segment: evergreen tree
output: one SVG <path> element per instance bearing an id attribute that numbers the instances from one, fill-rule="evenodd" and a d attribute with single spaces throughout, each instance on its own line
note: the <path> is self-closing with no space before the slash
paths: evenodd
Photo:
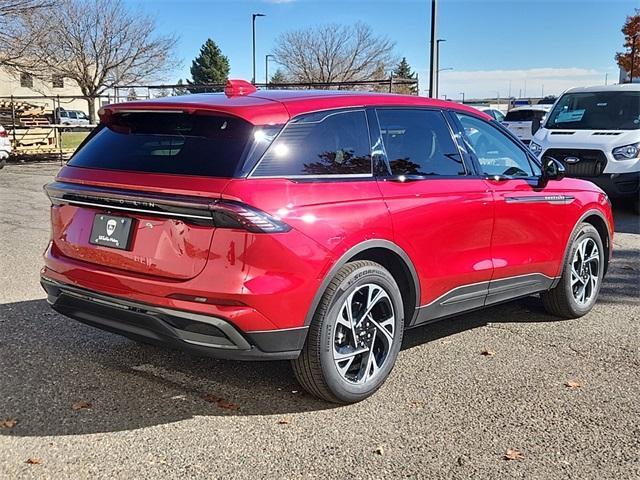
<path id="1" fill-rule="evenodd" d="M 178 96 L 187 95 L 189 94 L 189 90 L 183 85 L 185 85 L 182 79 L 179 79 L 176 85 L 178 85 L 177 86 L 173 88 L 172 95 L 173 96 Z"/>
<path id="2" fill-rule="evenodd" d="M 226 82 L 228 78 L 230 67 L 228 58 L 222 54 L 220 49 L 213 40 L 208 39 L 201 48 L 198 56 L 194 59 L 190 70 L 192 79 L 188 81 L 188 85 L 197 87 L 198 84 L 216 83 L 221 84 Z M 190 92 L 202 91 L 202 88 L 189 88 Z"/>
<path id="3" fill-rule="evenodd" d="M 404 56 L 397 66 L 393 71 L 393 78 L 400 80 L 416 80 L 416 73 L 412 71 L 410 66 L 405 57 Z M 410 85 L 399 85 L 394 88 L 395 93 L 413 94 L 417 94 L 418 87 L 417 82 Z"/>
<path id="4" fill-rule="evenodd" d="M 284 73 L 281 69 L 277 69 L 273 75 L 271 77 L 269 81 L 269 84 L 281 84 L 289 82 Z"/>
<path id="5" fill-rule="evenodd" d="M 168 90 L 164 87 L 163 87 L 155 94 L 155 98 L 162 98 L 170 96 L 170 94 Z"/>
<path id="6" fill-rule="evenodd" d="M 134 88 L 130 88 L 127 95 L 127 101 L 133 101 L 138 99 L 137 93 L 135 89 Z"/>

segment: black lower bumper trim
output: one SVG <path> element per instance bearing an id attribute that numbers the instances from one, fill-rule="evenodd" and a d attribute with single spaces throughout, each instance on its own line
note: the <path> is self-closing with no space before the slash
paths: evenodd
<path id="1" fill-rule="evenodd" d="M 297 358 L 306 338 L 307 328 L 280 330 L 262 332 L 242 333 L 224 319 L 185 311 L 171 309 L 143 304 L 60 283 L 46 278 L 41 278 L 41 283 L 48 295 L 47 302 L 59 313 L 89 325 L 141 341 L 192 351 L 196 353 L 219 358 L 241 360 L 273 360 Z"/>
<path id="2" fill-rule="evenodd" d="M 598 186 L 607 193 L 608 196 L 612 198 L 637 198 L 640 194 L 640 172 L 634 172 L 630 173 L 610 174 L 603 174 L 596 177 L 585 178 Z"/>

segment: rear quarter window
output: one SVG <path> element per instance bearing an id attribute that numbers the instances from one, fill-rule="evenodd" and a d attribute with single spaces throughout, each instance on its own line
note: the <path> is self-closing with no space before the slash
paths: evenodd
<path id="1" fill-rule="evenodd" d="M 251 175 L 257 177 L 354 176 L 372 176 L 371 150 L 366 115 L 363 110 L 319 112 L 299 116 L 290 121 L 269 148 Z"/>
<path id="2" fill-rule="evenodd" d="M 119 113 L 106 125 L 102 123 L 70 160 L 69 165 L 77 167 L 169 174 L 221 177 L 232 177 L 238 169 L 253 138 L 254 126 L 239 118 L 221 115 L 195 115 L 180 113 Z"/>

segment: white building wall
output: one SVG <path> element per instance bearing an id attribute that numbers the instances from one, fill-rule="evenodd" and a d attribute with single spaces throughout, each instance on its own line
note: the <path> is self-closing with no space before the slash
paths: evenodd
<path id="1" fill-rule="evenodd" d="M 40 97 L 72 96 L 76 97 L 75 99 L 65 98 L 60 98 L 60 107 L 70 110 L 80 110 L 88 114 L 88 108 L 87 101 L 81 97 L 81 93 L 77 84 L 72 79 L 64 78 L 64 88 L 59 88 L 53 87 L 52 78 L 42 79 L 33 77 L 33 88 L 21 87 L 20 75 L 4 68 L 0 68 L 0 102 L 11 96 L 18 97 L 22 96 L 35 97 L 27 99 L 23 101 L 39 106 L 43 106 L 49 111 L 53 110 L 54 104 L 52 98 L 35 98 Z"/>

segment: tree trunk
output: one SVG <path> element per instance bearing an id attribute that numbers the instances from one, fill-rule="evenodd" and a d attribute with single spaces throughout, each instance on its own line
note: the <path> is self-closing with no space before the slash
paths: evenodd
<path id="1" fill-rule="evenodd" d="M 95 104 L 95 100 L 97 100 L 93 97 L 85 97 L 88 103 L 88 111 L 90 122 L 92 125 L 97 123 L 96 111 Z"/>

